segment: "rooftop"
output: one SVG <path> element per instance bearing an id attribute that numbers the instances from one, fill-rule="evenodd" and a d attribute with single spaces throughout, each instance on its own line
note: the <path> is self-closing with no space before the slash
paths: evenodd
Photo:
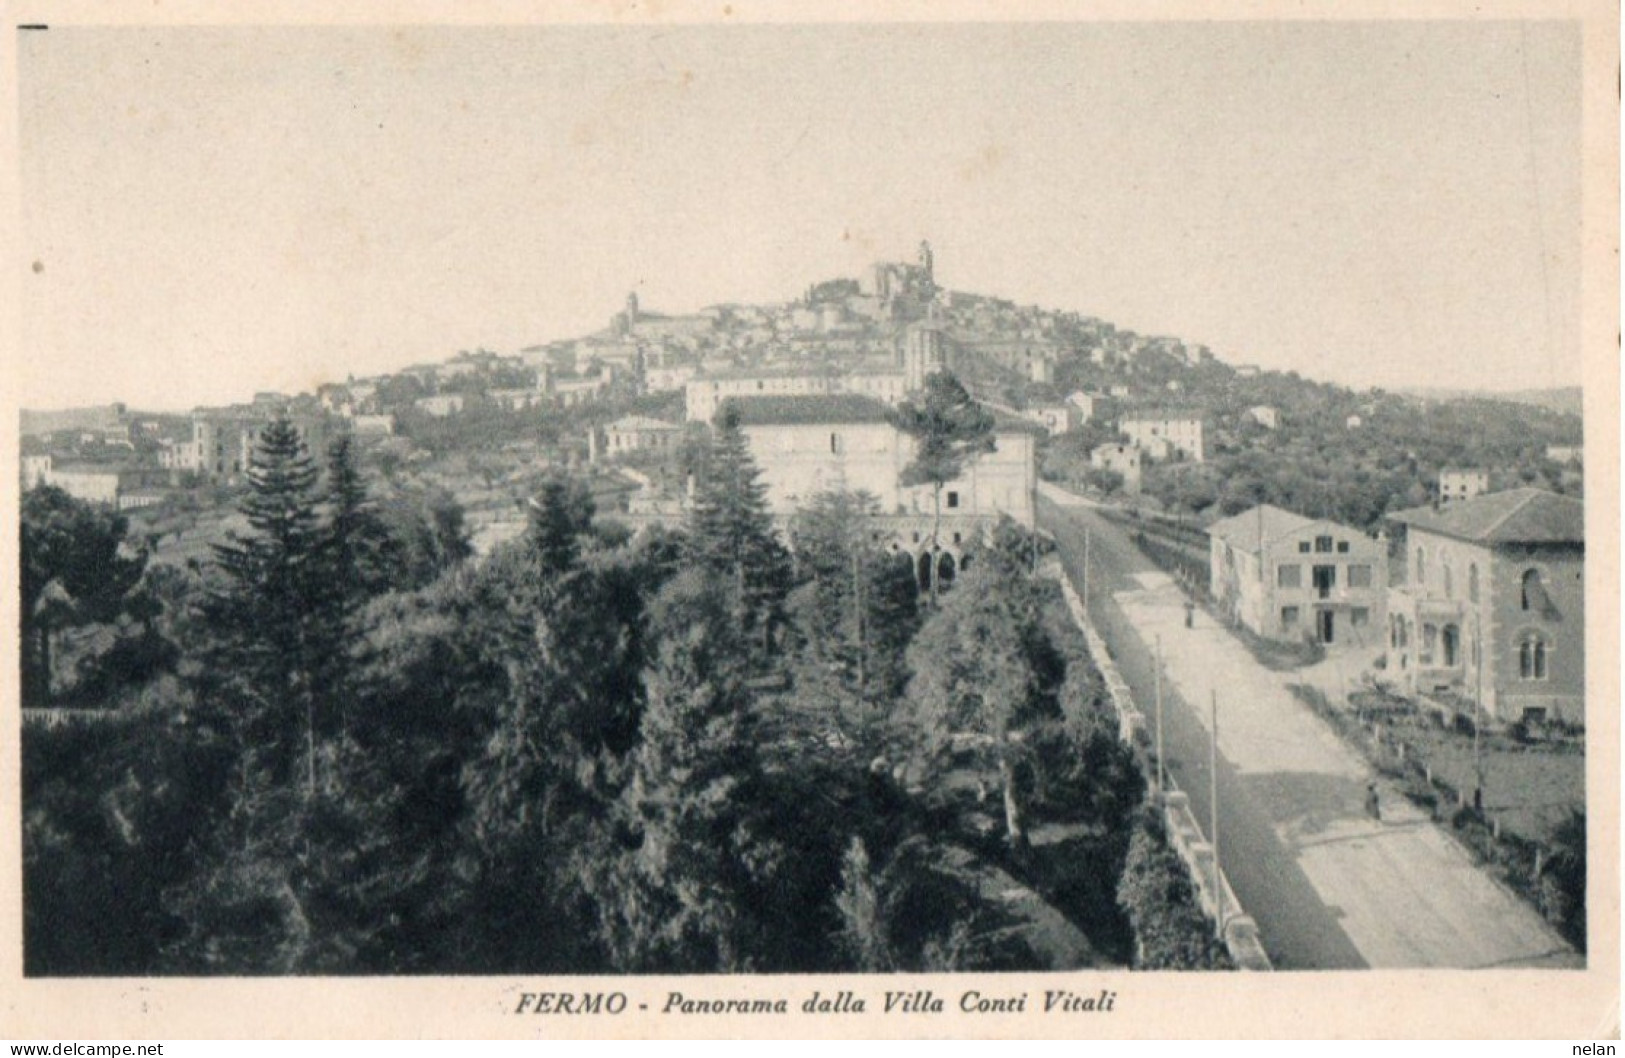
<path id="1" fill-rule="evenodd" d="M 1209 535 L 1222 539 L 1238 549 L 1250 552 L 1259 550 L 1261 540 L 1266 542 L 1314 524 L 1316 520 L 1268 504 L 1264 504 L 1215 523 L 1208 528 Z"/>
<path id="2" fill-rule="evenodd" d="M 840 372 L 835 368 L 826 364 L 797 363 L 783 366 L 766 366 L 708 369 L 695 376 L 693 381 L 783 378 L 791 377 L 826 378 L 836 377 Z"/>
<path id="3" fill-rule="evenodd" d="M 1148 421 L 1200 421 L 1205 417 L 1201 411 L 1187 408 L 1140 408 L 1124 412 L 1120 418 L 1125 422 Z"/>
<path id="4" fill-rule="evenodd" d="M 746 397 L 730 398 L 724 403 L 738 410 L 740 425 L 882 424 L 892 422 L 887 405 L 868 397 L 852 394 L 817 394 L 813 395 Z"/>
<path id="5" fill-rule="evenodd" d="M 1483 494 L 1436 511 L 1430 507 L 1405 510 L 1390 515 L 1391 519 L 1431 532 L 1471 542 L 1491 544 L 1512 543 L 1584 543 L 1584 506 L 1581 500 L 1533 488 L 1520 488 Z"/>

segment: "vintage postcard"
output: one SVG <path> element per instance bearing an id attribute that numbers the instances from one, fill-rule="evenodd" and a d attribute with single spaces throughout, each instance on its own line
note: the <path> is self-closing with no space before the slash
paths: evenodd
<path id="1" fill-rule="evenodd" d="M 1154 3 L 18 3 L 4 5 L 6 269 L 0 411 L 0 621 L 0 923 L 0 1038 L 24 1040 L 334 1037 L 1618 1037 L 1619 940 L 1618 7 L 1598 0 L 1418 4 Z"/>

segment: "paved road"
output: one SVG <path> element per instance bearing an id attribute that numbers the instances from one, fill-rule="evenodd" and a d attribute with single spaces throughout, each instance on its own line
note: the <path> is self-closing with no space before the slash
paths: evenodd
<path id="1" fill-rule="evenodd" d="M 1232 635 L 1199 611 L 1195 630 L 1184 629 L 1184 596 L 1133 546 L 1126 533 L 1084 506 L 1059 506 L 1048 495 L 1040 505 L 1040 520 L 1056 537 L 1075 583 L 1081 570 L 1084 528 L 1090 533 L 1091 613 L 1149 719 L 1153 710 L 1153 644 L 1160 635 L 1164 658 L 1164 742 L 1170 768 L 1202 820 L 1208 820 L 1208 705 L 1212 692 L 1219 694 L 1219 786 L 1221 856 L 1238 898 L 1259 923 L 1261 938 L 1278 968 L 1574 966 L 1582 962 L 1531 909 L 1471 864 L 1466 853 L 1394 789 L 1382 786 L 1384 819 L 1375 823 L 1364 814 L 1365 784 L 1378 778 L 1363 759 L 1285 689 L 1292 676 L 1261 667 Z"/>

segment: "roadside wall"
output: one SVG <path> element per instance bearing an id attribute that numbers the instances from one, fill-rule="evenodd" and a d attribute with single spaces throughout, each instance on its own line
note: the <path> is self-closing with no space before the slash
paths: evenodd
<path id="1" fill-rule="evenodd" d="M 1260 941 L 1256 922 L 1245 912 L 1221 870 L 1216 870 L 1213 846 L 1207 840 L 1184 792 L 1180 791 L 1171 778 L 1166 778 L 1161 798 L 1168 839 L 1186 865 L 1204 911 L 1223 926 L 1224 941 L 1233 961 L 1242 970 L 1267 971 L 1274 969 Z M 1098 634 L 1070 580 L 1058 568 L 1054 569 L 1070 612 L 1082 631 L 1093 659 L 1101 672 L 1119 722 L 1119 738 L 1137 751 L 1135 755 L 1153 786 L 1156 778 L 1143 751 L 1148 738 L 1145 717 L 1134 701 L 1128 685 L 1119 672 L 1102 637 Z"/>

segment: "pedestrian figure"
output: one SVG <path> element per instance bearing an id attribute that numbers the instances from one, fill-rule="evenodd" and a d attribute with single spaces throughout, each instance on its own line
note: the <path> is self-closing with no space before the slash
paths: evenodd
<path id="1" fill-rule="evenodd" d="M 1368 783 L 1365 803 L 1367 812 L 1373 820 L 1381 822 L 1380 798 L 1375 783 Z"/>
<path id="2" fill-rule="evenodd" d="M 1194 627 L 1194 603 L 1189 600 L 1184 603 L 1185 613 L 1185 626 L 1188 630 Z"/>

